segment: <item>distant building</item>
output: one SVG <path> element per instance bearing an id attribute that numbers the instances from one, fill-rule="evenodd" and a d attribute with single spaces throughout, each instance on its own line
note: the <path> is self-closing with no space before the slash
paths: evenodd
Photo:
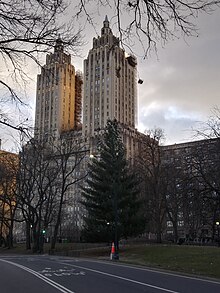
<path id="1" fill-rule="evenodd" d="M 115 119 L 122 124 L 135 128 L 137 120 L 137 82 L 136 78 L 137 62 L 135 57 L 126 55 L 125 51 L 120 47 L 118 38 L 113 35 L 107 16 L 106 15 L 101 32 L 101 37 L 95 38 L 93 40 L 93 46 L 89 53 L 87 58 L 84 62 L 84 88 L 83 111 L 83 135 L 88 136 L 93 136 L 97 130 L 104 128 L 108 119 L 112 120 Z"/>
<path id="2" fill-rule="evenodd" d="M 135 56 L 127 54 L 120 46 L 119 39 L 113 35 L 107 16 L 106 15 L 101 31 L 101 35 L 93 39 L 93 46 L 84 62 L 84 85 L 83 108 L 83 118 L 82 133 L 90 146 L 91 153 L 96 153 L 97 140 L 102 136 L 107 120 L 111 120 L 115 119 L 119 122 L 123 141 L 125 145 L 127 153 L 127 158 L 133 160 L 139 150 L 138 141 L 148 137 L 137 131 L 137 61 Z"/>
<path id="3" fill-rule="evenodd" d="M 42 139 L 51 136 L 58 136 L 63 132 L 72 130 L 81 127 L 81 115 L 82 93 L 82 78 L 80 73 L 75 73 L 75 69 L 71 62 L 71 56 L 64 52 L 64 46 L 60 37 L 56 42 L 54 49 L 54 53 L 47 55 L 46 62 L 37 78 L 36 100 L 35 123 L 35 139 Z"/>
<path id="4" fill-rule="evenodd" d="M 220 207 L 219 203 L 220 193 L 220 138 L 208 139 L 164 146 L 161 146 L 161 155 L 163 165 L 169 167 L 168 188 L 166 198 L 170 202 L 171 214 L 167 213 L 166 233 L 166 237 L 172 238 L 174 231 L 174 225 L 176 220 L 178 236 L 188 241 L 202 241 L 215 240 L 219 231 L 219 226 L 215 224 L 220 222 Z M 170 220 L 175 218 L 175 222 Z"/>
<path id="5" fill-rule="evenodd" d="M 23 159 L 31 154 L 32 148 L 41 146 L 44 150 L 43 163 L 47 160 L 55 161 L 52 157 L 56 158 L 57 163 L 62 156 L 62 147 L 65 146 L 66 150 L 63 150 L 63 157 L 69 150 L 66 172 L 72 169 L 76 155 L 86 156 L 85 143 L 82 137 L 82 95 L 83 79 L 82 75 L 79 71 L 75 71 L 75 67 L 71 63 L 71 58 L 70 54 L 66 53 L 63 41 L 59 38 L 55 42 L 54 52 L 46 55 L 46 64 L 42 67 L 41 72 L 37 77 L 36 102 L 34 138 L 23 148 Z M 79 190 L 77 183 L 73 186 L 71 182 L 76 180 L 76 176 L 80 177 L 83 170 L 80 172 L 78 166 L 68 178 L 67 186 L 69 185 L 68 190 L 65 194 L 65 203 L 63 207 L 62 224 L 59 230 L 59 237 L 79 240 L 79 230 L 82 225 L 82 217 L 78 202 Z M 52 237 L 52 232 L 54 223 L 51 223 L 51 227 L 47 229 L 47 238 Z M 59 184 L 62 173 L 57 176 L 57 184 Z M 80 150 L 80 154 L 75 154 Z M 52 164 L 50 168 L 55 168 Z M 82 167 L 85 165 L 82 162 Z"/>
<path id="6" fill-rule="evenodd" d="M 93 39 L 93 46 L 84 62 L 83 80 L 81 74 L 77 72 L 71 62 L 71 56 L 64 52 L 64 46 L 61 38 L 57 39 L 53 53 L 47 55 L 46 62 L 37 78 L 35 125 L 34 139 L 23 149 L 28 151 L 37 144 L 46 142 L 44 162 L 53 157 L 57 157 L 56 166 L 61 166 L 62 155 L 69 158 L 65 169 L 67 174 L 74 165 L 76 156 L 80 161 L 65 183 L 68 187 L 65 193 L 65 202 L 63 206 L 62 221 L 59 232 L 59 237 L 73 241 L 80 241 L 80 231 L 83 226 L 83 217 L 85 212 L 80 204 L 81 196 L 80 186 L 86 176 L 88 163 L 91 154 L 96 155 L 98 151 L 97 147 L 99 139 L 102 139 L 107 120 L 116 119 L 119 123 L 121 134 L 127 153 L 127 157 L 132 165 L 138 156 L 142 165 L 152 159 L 145 148 L 150 147 L 151 138 L 137 131 L 137 61 L 135 56 L 127 54 L 120 46 L 119 39 L 113 35 L 107 16 L 101 29 L 101 35 Z M 189 238 L 204 237 L 214 237 L 216 232 L 215 221 L 220 220 L 220 208 L 217 203 L 209 209 L 203 208 L 209 206 L 200 201 L 201 196 L 213 203 L 213 198 L 220 198 L 219 190 L 220 158 L 219 139 L 184 143 L 159 147 L 156 141 L 156 147 L 160 149 L 162 166 L 168 173 L 166 191 L 166 200 L 170 200 L 176 208 L 175 221 L 170 219 L 174 211 L 166 212 L 165 223 L 165 237 L 173 237 L 175 223 L 179 237 Z M 207 176 L 218 174 L 208 183 L 203 180 L 200 168 L 202 168 Z M 52 233 L 55 223 L 51 222 L 47 232 L 47 237 L 52 237 Z M 57 186 L 59 191 L 62 174 L 58 172 Z M 214 181 L 214 188 L 210 188 Z M 146 195 L 146 189 L 142 193 Z M 69 147 L 71 152 L 67 153 Z M 207 193 L 205 198 L 203 192 Z M 180 203 L 174 201 L 178 199 Z M 163 206 L 163 211 L 167 208 Z M 143 83 L 142 79 L 139 83 Z"/>
<path id="7" fill-rule="evenodd" d="M 10 246 L 10 241 L 12 241 L 12 232 L 14 224 L 13 220 L 16 207 L 16 178 L 19 165 L 19 159 L 17 154 L 12 153 L 0 150 L 0 244 L 4 243 Z"/>
<path id="8" fill-rule="evenodd" d="M 65 202 L 63 213 L 62 224 L 60 228 L 60 237 L 78 241 L 83 224 L 83 216 L 85 212 L 80 204 L 81 194 L 80 186 L 83 182 L 78 179 L 84 178 L 86 173 L 90 155 L 98 153 L 97 146 L 98 140 L 102 138 L 107 120 L 115 119 L 120 123 L 121 135 L 127 151 L 127 157 L 132 163 L 142 147 L 142 141 L 150 138 L 136 130 L 137 118 L 137 62 L 135 57 L 127 54 L 119 45 L 119 39 L 113 34 L 106 15 L 101 32 L 101 37 L 93 38 L 93 46 L 84 62 L 84 78 L 77 72 L 72 64 L 70 55 L 64 52 L 64 46 L 60 37 L 56 42 L 53 53 L 47 55 L 46 62 L 37 78 L 35 126 L 34 140 L 28 145 L 29 149 L 35 144 L 48 142 L 49 156 L 59 156 L 58 151 L 62 143 L 62 147 L 70 142 L 72 147 L 67 169 L 71 171 L 77 151 L 83 158 L 80 165 L 74 171 L 68 180 L 77 184 L 70 184 L 65 195 Z M 84 83 L 84 91 L 81 90 Z M 74 230 L 75 235 L 70 232 Z"/>

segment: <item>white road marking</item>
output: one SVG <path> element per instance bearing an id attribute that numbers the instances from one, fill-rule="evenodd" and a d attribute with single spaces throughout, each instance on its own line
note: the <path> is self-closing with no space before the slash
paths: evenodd
<path id="1" fill-rule="evenodd" d="M 72 269 L 65 267 L 64 268 L 56 269 L 58 270 L 53 270 L 50 268 L 46 268 L 40 271 L 37 272 L 40 274 L 46 276 L 55 276 L 59 277 L 66 276 L 72 276 L 70 275 L 76 276 L 80 275 L 84 276 L 85 274 L 85 272 L 76 272 L 76 269 L 74 268 L 70 268 Z"/>
<path id="2" fill-rule="evenodd" d="M 76 293 L 66 288 L 58 283 L 54 282 L 53 280 L 49 279 L 43 275 L 29 268 L 19 264 L 9 261 L 1 259 L 0 260 L 0 261 L 5 262 L 18 267 L 34 275 L 40 279 L 47 283 L 53 287 L 54 287 L 61 292 L 66 293 Z"/>
<path id="3" fill-rule="evenodd" d="M 162 291 L 172 293 L 179 293 L 178 291 L 174 291 L 164 288 L 160 287 L 145 283 L 141 282 L 131 279 L 126 278 L 112 274 L 88 268 L 76 265 L 69 264 L 67 265 L 71 266 L 85 270 L 86 270 L 100 274 L 115 278 L 130 282 L 138 284 L 144 286 L 156 289 Z M 62 262 L 61 264 L 63 264 Z"/>
<path id="4" fill-rule="evenodd" d="M 87 261 L 103 264 L 103 263 L 114 266 L 118 266 L 122 267 L 135 269 L 138 270 L 146 271 L 159 274 L 174 276 L 174 277 L 181 278 L 189 279 L 199 281 L 211 283 L 220 285 L 220 282 L 218 281 L 207 279 L 202 279 L 201 277 L 197 277 L 182 275 L 181 273 L 177 274 L 171 272 L 167 272 L 160 270 L 140 267 L 133 265 L 129 265 L 118 263 L 116 264 L 111 262 L 103 261 L 96 261 L 89 259 L 85 259 L 82 261 Z M 77 262 L 79 261 L 78 259 Z M 63 261 L 65 261 L 64 259 Z M 69 260 L 68 261 L 69 263 Z"/>

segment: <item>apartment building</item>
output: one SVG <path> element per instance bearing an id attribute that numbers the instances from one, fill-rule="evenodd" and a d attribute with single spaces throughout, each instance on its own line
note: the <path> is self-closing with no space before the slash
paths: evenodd
<path id="1" fill-rule="evenodd" d="M 42 67 L 41 72 L 37 77 L 36 101 L 35 122 L 35 139 L 42 139 L 51 136 L 58 136 L 63 132 L 75 129 L 81 125 L 82 81 L 81 73 L 76 73 L 74 67 L 71 63 L 71 55 L 64 52 L 64 46 L 62 40 L 58 37 L 54 49 L 54 53 L 48 54 L 46 57 L 46 64 Z"/>
<path id="2" fill-rule="evenodd" d="M 220 192 L 220 182 L 219 178 L 220 170 L 220 138 L 207 139 L 177 144 L 162 146 L 161 149 L 162 164 L 167 171 L 168 176 L 166 181 L 168 185 L 166 196 L 166 207 L 167 211 L 166 224 L 166 233 L 165 237 L 172 238 L 175 233 L 186 241 L 215 241 L 219 236 L 220 208 L 219 202 Z"/>
<path id="3" fill-rule="evenodd" d="M 14 223 L 14 216 L 16 209 L 17 202 L 16 201 L 16 182 L 17 174 L 19 166 L 19 158 L 17 154 L 12 153 L 4 151 L 0 149 L 0 244 L 2 245 L 3 243 L 9 247 L 11 247 L 13 238 L 12 235 Z"/>
<path id="4" fill-rule="evenodd" d="M 120 48 L 119 39 L 112 33 L 107 16 L 106 15 L 101 32 L 101 36 L 97 38 L 93 38 L 93 47 L 89 52 L 86 60 L 84 60 L 84 88 L 83 111 L 83 134 L 86 136 L 93 136 L 96 131 L 104 128 L 108 119 L 113 120 L 114 118 L 121 123 L 135 129 L 137 117 L 137 81 L 136 79 L 137 63 L 135 56 L 128 56 L 122 48 Z"/>

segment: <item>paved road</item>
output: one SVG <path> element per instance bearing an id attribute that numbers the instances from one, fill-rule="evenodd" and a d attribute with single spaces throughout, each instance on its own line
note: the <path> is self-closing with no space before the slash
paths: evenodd
<path id="1" fill-rule="evenodd" d="M 206 280 L 163 272 L 124 265 L 112 262 L 105 262 L 82 259 L 60 257 L 43 255 L 44 256 L 0 256 L 0 293 L 57 293 L 61 292 L 66 293 L 151 293 L 160 293 L 164 292 L 177 293 L 220 293 L 220 282 Z"/>

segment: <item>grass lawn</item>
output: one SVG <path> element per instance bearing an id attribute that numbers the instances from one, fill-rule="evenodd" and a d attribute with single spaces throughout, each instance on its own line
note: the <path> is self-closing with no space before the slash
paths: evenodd
<path id="1" fill-rule="evenodd" d="M 206 276 L 220 279 L 220 248 L 216 247 L 209 247 L 187 246 L 165 245 L 142 245 L 136 246 L 128 247 L 120 253 L 120 257 L 121 261 L 153 267 L 158 268 L 168 269 L 173 271 Z"/>
<path id="2" fill-rule="evenodd" d="M 128 245 L 121 248 L 119 253 L 120 257 L 120 262 L 142 265 L 156 268 L 167 269 L 171 271 L 180 272 L 197 275 L 198 276 L 205 276 L 220 279 L 220 247 L 211 247 L 175 245 L 153 245 L 143 244 L 141 245 Z M 59 242 L 55 253 L 64 255 L 73 256 L 91 257 L 96 258 L 109 259 L 110 253 L 110 247 L 105 246 L 103 247 L 94 247 L 94 245 L 67 243 L 59 244 Z M 0 248 L 0 258 L 2 253 L 11 253 L 15 254 L 22 253 L 32 253 L 26 251 L 24 244 L 15 246 L 15 248 L 8 250 Z M 45 244 L 45 253 L 49 252 L 49 244 Z"/>

